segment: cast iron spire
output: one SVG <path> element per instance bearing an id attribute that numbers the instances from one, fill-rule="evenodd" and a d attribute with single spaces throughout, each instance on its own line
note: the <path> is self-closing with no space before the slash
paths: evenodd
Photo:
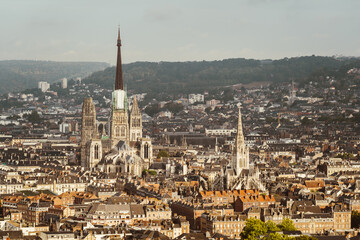
<path id="1" fill-rule="evenodd" d="M 240 108 L 239 106 L 238 113 L 238 122 L 237 131 L 236 142 L 236 146 L 235 144 L 236 151 L 238 151 L 245 148 L 245 144 L 243 132 L 242 119 L 241 119 L 242 117 Z"/>
<path id="2" fill-rule="evenodd" d="M 120 31 L 120 27 L 119 27 L 118 31 L 117 48 L 118 46 L 117 57 L 116 75 L 115 84 L 115 90 L 120 90 L 118 89 L 124 90 L 123 83 L 122 63 L 121 58 L 121 46 Z"/>

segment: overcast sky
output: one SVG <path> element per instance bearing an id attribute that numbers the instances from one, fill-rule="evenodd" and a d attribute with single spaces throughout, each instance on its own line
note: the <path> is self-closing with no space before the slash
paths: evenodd
<path id="1" fill-rule="evenodd" d="M 327 55 L 360 56 L 360 0 L 354 0 L 153 0 L 0 0 L 0 60 L 11 59 L 49 60 L 60 61 L 102 61 L 114 64 L 116 60 L 116 47 L 117 27 L 120 23 L 121 30 L 123 62 L 148 61 L 174 61 L 217 60 L 242 57 L 260 59 L 291 57 L 307 55 Z"/>

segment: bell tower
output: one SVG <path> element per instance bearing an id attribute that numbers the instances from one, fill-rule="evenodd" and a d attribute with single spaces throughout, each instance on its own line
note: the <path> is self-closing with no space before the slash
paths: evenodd
<path id="1" fill-rule="evenodd" d="M 132 107 L 130 115 L 130 123 L 129 121 L 130 127 L 129 125 L 130 131 L 130 142 L 135 142 L 142 138 L 142 118 L 141 113 L 139 109 L 136 97 L 134 96 L 133 100 Z"/>
<path id="2" fill-rule="evenodd" d="M 96 113 L 95 106 L 91 97 L 87 98 L 85 98 L 83 103 L 82 110 L 82 118 L 81 139 L 81 166 L 85 168 L 87 168 L 89 164 L 88 164 L 86 155 L 86 147 L 87 143 L 93 139 L 97 138 L 96 116 Z"/>

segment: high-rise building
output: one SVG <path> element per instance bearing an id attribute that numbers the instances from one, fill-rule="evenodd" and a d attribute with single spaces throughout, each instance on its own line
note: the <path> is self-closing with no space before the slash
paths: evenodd
<path id="1" fill-rule="evenodd" d="M 68 88 L 67 87 L 67 81 L 68 83 L 67 78 L 62 78 L 61 81 L 61 87 L 64 89 Z"/>
<path id="2" fill-rule="evenodd" d="M 41 89 L 42 92 L 45 92 L 50 88 L 50 84 L 47 82 L 38 82 L 38 88 Z"/>

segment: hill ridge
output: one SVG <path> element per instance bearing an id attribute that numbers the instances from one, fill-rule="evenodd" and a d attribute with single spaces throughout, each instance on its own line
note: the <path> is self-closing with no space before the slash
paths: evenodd
<path id="1" fill-rule="evenodd" d="M 123 64 L 124 77 L 124 81 L 129 91 L 137 93 L 145 92 L 160 93 L 166 91 L 169 93 L 183 93 L 200 92 L 218 87 L 224 87 L 242 83 L 244 84 L 254 82 L 284 82 L 292 80 L 301 81 L 309 77 L 317 71 L 336 71 L 348 64 L 359 61 L 357 58 L 341 59 L 333 57 L 312 55 L 274 60 L 268 59 L 262 60 L 238 58 L 210 61 L 164 62 L 136 62 L 127 64 Z M 92 74 L 83 81 L 87 83 L 96 83 L 105 88 L 112 89 L 115 77 L 115 66 L 113 66 Z"/>

